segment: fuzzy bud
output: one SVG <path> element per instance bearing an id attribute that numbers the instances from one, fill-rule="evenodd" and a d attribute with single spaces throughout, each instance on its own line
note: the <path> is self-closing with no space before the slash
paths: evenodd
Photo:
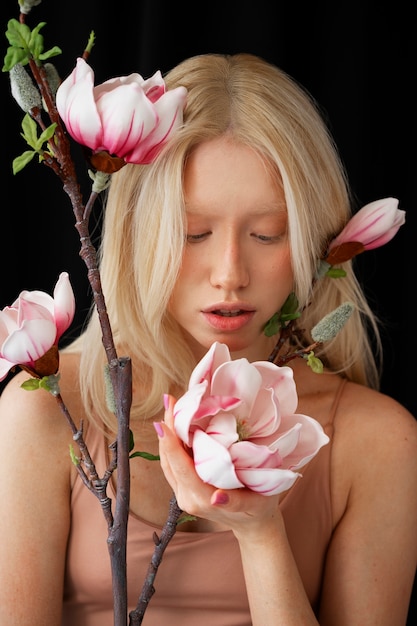
<path id="1" fill-rule="evenodd" d="M 11 90 L 12 95 L 16 101 L 25 113 L 30 113 L 31 110 L 35 108 L 41 108 L 42 104 L 40 93 L 29 75 L 21 64 L 16 64 L 11 69 L 9 73 L 10 76 Z"/>
<path id="2" fill-rule="evenodd" d="M 104 368 L 105 393 L 106 405 L 110 412 L 116 413 L 117 408 L 111 379 L 109 366 L 106 364 Z"/>
<path id="3" fill-rule="evenodd" d="M 312 330 L 311 333 L 313 340 L 321 343 L 333 339 L 343 327 L 351 315 L 355 307 L 352 302 L 346 302 L 341 305 L 321 319 Z"/>
<path id="4" fill-rule="evenodd" d="M 18 0 L 20 8 L 20 12 L 23 14 L 27 15 L 31 10 L 34 6 L 36 6 L 40 4 L 42 0 Z"/>
<path id="5" fill-rule="evenodd" d="M 56 93 L 58 88 L 62 81 L 55 67 L 52 63 L 45 63 L 43 67 L 45 71 L 50 90 L 53 97 L 55 98 Z"/>
<path id="6" fill-rule="evenodd" d="M 101 171 L 93 172 L 92 170 L 88 170 L 88 175 L 93 181 L 92 191 L 96 193 L 100 193 L 106 189 L 109 185 L 111 181 L 111 175 Z"/>

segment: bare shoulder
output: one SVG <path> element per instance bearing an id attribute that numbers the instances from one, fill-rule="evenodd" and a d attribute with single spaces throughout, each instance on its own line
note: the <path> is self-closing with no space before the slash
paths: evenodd
<path id="1" fill-rule="evenodd" d="M 22 371 L 16 374 L 6 386 L 0 396 L 0 433 L 2 437 L 17 435 L 32 442 L 39 439 L 46 443 L 53 440 L 56 446 L 60 440 L 64 440 L 66 445 L 71 433 L 60 404 L 52 394 L 42 389 L 27 391 L 21 385 L 31 377 L 26 372 Z M 78 357 L 71 355 L 61 357 L 60 370 L 60 392 L 69 411 L 78 411 L 79 407 L 78 378 L 77 380 Z"/>
<path id="2" fill-rule="evenodd" d="M 413 520 L 417 509 L 416 495 L 417 491 L 417 420 L 408 410 L 393 398 L 364 386 L 348 382 L 343 391 L 334 420 L 332 463 L 333 502 L 336 520 L 343 516 L 348 502 L 352 511 L 356 510 L 362 516 L 378 510 L 379 501 L 382 513 L 387 501 L 391 502 L 394 517 L 400 509 Z"/>
<path id="3" fill-rule="evenodd" d="M 338 410 L 338 417 L 336 421 L 336 430 L 344 433 L 344 436 L 349 438 L 353 437 L 368 441 L 370 437 L 374 441 L 396 443 L 400 448 L 402 441 L 404 445 L 417 446 L 417 420 L 406 408 L 393 398 L 387 395 L 359 384 L 348 382 L 340 399 Z"/>
<path id="4" fill-rule="evenodd" d="M 338 444 L 349 447 L 354 441 L 357 445 L 370 441 L 395 442 L 397 446 L 401 440 L 408 441 L 410 446 L 416 446 L 417 428 L 417 419 L 408 410 L 392 397 L 365 386 L 348 381 L 342 388 L 342 380 L 340 376 L 331 373 L 315 374 L 309 368 L 298 366 L 295 370 L 299 396 L 299 408 L 304 412 L 313 416 L 325 425 L 331 413 L 335 413 L 334 426 L 335 440 Z"/>

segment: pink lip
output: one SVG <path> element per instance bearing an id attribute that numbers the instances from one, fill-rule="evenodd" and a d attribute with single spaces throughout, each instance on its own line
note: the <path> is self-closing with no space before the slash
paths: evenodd
<path id="1" fill-rule="evenodd" d="M 223 303 L 202 311 L 203 316 L 210 326 L 215 329 L 226 332 L 235 331 L 240 329 L 250 322 L 255 314 L 255 311 L 244 306 L 240 307 L 235 302 L 233 306 Z M 219 311 L 228 311 L 231 313 L 238 311 L 238 315 L 221 315 Z"/>

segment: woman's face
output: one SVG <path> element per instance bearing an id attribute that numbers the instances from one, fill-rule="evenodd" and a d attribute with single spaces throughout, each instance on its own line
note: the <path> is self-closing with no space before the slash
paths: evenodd
<path id="1" fill-rule="evenodd" d="M 246 356 L 249 360 L 266 359 L 274 343 L 263 335 L 263 328 L 270 317 L 282 307 L 293 286 L 293 278 L 288 237 L 286 204 L 279 180 L 274 179 L 260 157 L 249 148 L 222 137 L 200 144 L 188 159 L 184 174 L 184 187 L 187 224 L 187 237 L 181 270 L 171 298 L 169 310 L 181 327 L 197 359 L 202 357 L 214 341 L 227 344 L 234 356 Z"/>

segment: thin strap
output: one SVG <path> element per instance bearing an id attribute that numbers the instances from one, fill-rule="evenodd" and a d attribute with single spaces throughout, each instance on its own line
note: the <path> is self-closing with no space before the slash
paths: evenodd
<path id="1" fill-rule="evenodd" d="M 337 411 L 340 400 L 345 387 L 345 385 L 348 381 L 347 378 L 341 378 L 340 383 L 336 392 L 330 411 L 328 422 L 328 424 L 332 424 Z"/>

